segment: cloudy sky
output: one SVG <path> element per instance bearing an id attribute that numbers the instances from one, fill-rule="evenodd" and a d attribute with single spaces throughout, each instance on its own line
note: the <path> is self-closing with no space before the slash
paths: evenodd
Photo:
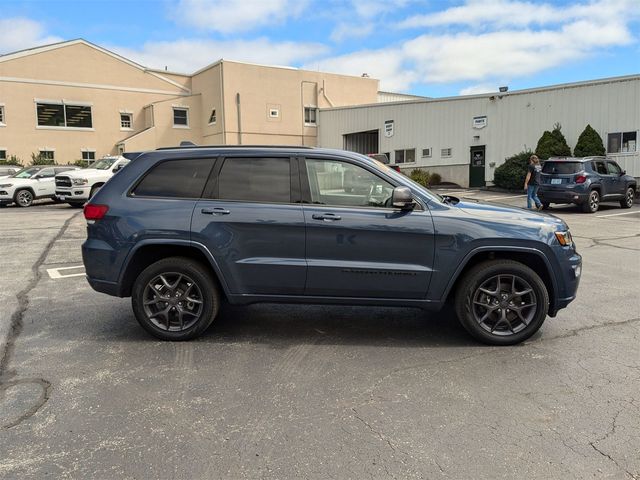
<path id="1" fill-rule="evenodd" d="M 220 58 L 299 67 L 358 75 L 365 73 L 380 79 L 382 89 L 436 97 L 493 91 L 502 84 L 516 89 L 613 76 L 640 73 L 640 0 L 590 0 L 556 1 L 490 0 L 182 0 L 108 1 L 0 0 L 0 54 L 48 43 L 81 37 L 117 52 L 147 66 L 189 73 Z"/>

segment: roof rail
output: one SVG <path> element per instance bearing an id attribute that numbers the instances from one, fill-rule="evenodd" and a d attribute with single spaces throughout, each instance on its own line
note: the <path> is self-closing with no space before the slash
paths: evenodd
<path id="1" fill-rule="evenodd" d="M 155 150 L 166 150 L 183 149 L 194 149 L 217 148 L 223 149 L 260 148 L 278 148 L 301 149 L 314 149 L 315 147 L 308 146 L 292 145 L 221 145 L 196 145 L 190 142 L 181 142 L 180 146 L 164 147 L 160 147 Z"/>

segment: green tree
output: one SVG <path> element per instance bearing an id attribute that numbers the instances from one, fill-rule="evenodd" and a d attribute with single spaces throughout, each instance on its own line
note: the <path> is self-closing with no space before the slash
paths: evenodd
<path id="1" fill-rule="evenodd" d="M 580 135 L 574 150 L 574 154 L 576 157 L 599 156 L 605 155 L 605 150 L 602 139 L 596 130 L 594 129 L 588 124 Z"/>
<path id="2" fill-rule="evenodd" d="M 571 156 L 571 150 L 564 136 L 561 131 L 561 124 L 556 123 L 552 131 L 545 131 L 539 140 L 535 150 L 536 154 L 540 159 L 545 160 L 553 156 L 566 157 Z"/>
<path id="3" fill-rule="evenodd" d="M 496 168 L 494 175 L 494 184 L 499 187 L 511 190 L 522 190 L 526 174 L 530 156 L 532 155 L 532 151 L 523 151 L 508 158 L 507 158 L 503 164 Z"/>
<path id="4" fill-rule="evenodd" d="M 2 160 L 0 160 L 0 165 L 16 165 L 21 166 L 22 164 L 22 160 L 21 162 L 20 158 L 15 155 L 12 155 L 7 158 Z"/>
<path id="5" fill-rule="evenodd" d="M 55 163 L 53 159 L 46 158 L 42 153 L 34 154 L 36 153 L 31 153 L 31 158 L 32 160 L 31 165 L 35 166 L 36 165 L 54 165 Z"/>

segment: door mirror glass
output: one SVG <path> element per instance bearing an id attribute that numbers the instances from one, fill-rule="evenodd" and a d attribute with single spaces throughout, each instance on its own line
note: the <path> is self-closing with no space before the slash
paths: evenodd
<path id="1" fill-rule="evenodd" d="M 414 208 L 415 204 L 413 200 L 411 190 L 407 187 L 397 187 L 393 189 L 392 202 L 394 208 L 409 209 Z"/>

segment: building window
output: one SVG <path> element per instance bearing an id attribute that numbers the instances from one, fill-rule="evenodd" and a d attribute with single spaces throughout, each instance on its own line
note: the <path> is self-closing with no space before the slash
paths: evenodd
<path id="1" fill-rule="evenodd" d="M 88 129 L 92 128 L 92 110 L 91 106 L 75 105 L 71 104 L 37 103 L 37 126 L 42 127 L 86 128 Z"/>
<path id="2" fill-rule="evenodd" d="M 52 150 L 44 150 L 40 149 L 39 152 L 41 158 L 43 159 L 52 160 L 52 161 L 55 160 L 55 152 Z"/>
<path id="3" fill-rule="evenodd" d="M 0 160 L 5 161 L 6 161 L 7 157 L 6 150 L 2 149 L 4 150 L 0 150 Z"/>
<path id="4" fill-rule="evenodd" d="M 80 153 L 82 153 L 82 160 L 86 161 L 89 165 L 95 161 L 95 151 L 84 150 Z"/>
<path id="5" fill-rule="evenodd" d="M 441 157 L 451 157 L 452 155 L 452 149 L 450 148 L 444 148 L 442 149 L 441 150 Z"/>
<path id="6" fill-rule="evenodd" d="M 5 114 L 4 105 L 0 105 L 0 126 L 5 126 Z"/>
<path id="7" fill-rule="evenodd" d="M 209 125 L 217 124 L 216 123 L 217 119 L 216 112 L 216 108 L 212 109 L 209 119 Z"/>
<path id="8" fill-rule="evenodd" d="M 620 153 L 637 152 L 637 134 L 636 130 L 631 132 L 624 132 L 608 133 L 608 144 L 607 153 Z"/>
<path id="9" fill-rule="evenodd" d="M 404 163 L 415 163 L 416 159 L 416 152 L 415 148 L 411 149 L 395 150 L 395 164 Z"/>
<path id="10" fill-rule="evenodd" d="M 189 127 L 188 118 L 188 109 L 184 108 L 177 108 L 173 107 L 173 123 L 174 127 Z"/>
<path id="11" fill-rule="evenodd" d="M 317 125 L 317 111 L 316 107 L 304 107 L 304 123 L 307 125 Z"/>
<path id="12" fill-rule="evenodd" d="M 126 130 L 131 130 L 132 128 L 132 120 L 133 115 L 130 113 L 121 113 L 120 116 L 121 129 Z"/>
<path id="13" fill-rule="evenodd" d="M 424 148 L 426 149 L 422 149 L 422 157 L 431 157 L 431 148 Z"/>

